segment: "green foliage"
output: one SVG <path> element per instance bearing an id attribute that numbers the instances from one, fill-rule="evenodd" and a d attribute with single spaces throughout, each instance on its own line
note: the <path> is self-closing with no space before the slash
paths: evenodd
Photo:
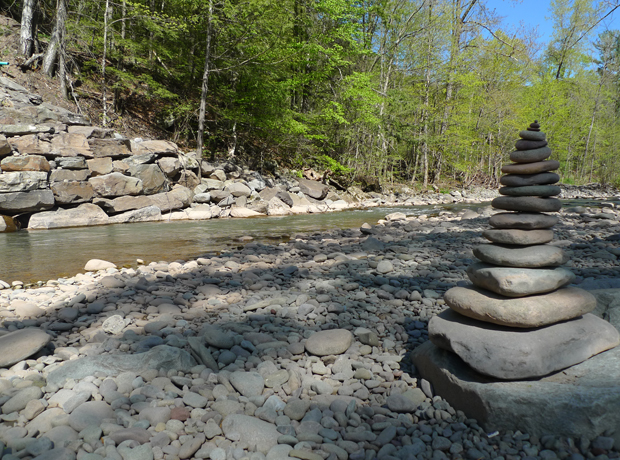
<path id="1" fill-rule="evenodd" d="M 331 171 L 335 174 L 349 174 L 353 172 L 353 169 L 348 167 L 344 166 L 336 160 L 327 155 L 321 155 L 317 157 L 317 161 L 322 167 Z"/>

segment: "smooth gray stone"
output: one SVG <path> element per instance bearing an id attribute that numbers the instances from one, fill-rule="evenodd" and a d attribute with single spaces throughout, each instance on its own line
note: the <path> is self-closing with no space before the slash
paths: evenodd
<path id="1" fill-rule="evenodd" d="M 602 353 L 563 371 L 538 380 L 508 382 L 492 380 L 475 372 L 456 355 L 427 342 L 412 351 L 412 361 L 423 377 L 431 382 L 435 391 L 453 407 L 478 421 L 487 433 L 495 431 L 519 431 L 541 437 L 546 434 L 575 438 L 582 437 L 593 439 L 610 428 L 620 426 L 620 393 L 617 388 L 620 377 L 620 347 Z M 620 437 L 616 434 L 616 443 Z"/>
<path id="2" fill-rule="evenodd" d="M 466 317 L 451 310 L 446 310 L 430 320 L 428 328 L 430 341 L 436 346 L 455 353 L 470 366 L 479 373 L 500 379 L 509 380 L 525 379 L 544 376 L 579 363 L 592 356 L 614 347 L 620 344 L 620 336 L 617 330 L 609 323 L 591 314 L 587 314 L 579 318 L 535 329 L 517 329 L 500 326 Z"/>
<path id="3" fill-rule="evenodd" d="M 557 160 L 548 160 L 546 161 L 537 162 L 529 163 L 518 163 L 505 165 L 501 168 L 502 173 L 511 174 L 534 174 L 556 170 L 561 166 Z"/>
<path id="4" fill-rule="evenodd" d="M 497 209 L 526 212 L 556 212 L 560 210 L 562 206 L 561 200 L 554 198 L 548 198 L 525 196 L 520 197 L 504 196 L 496 197 L 492 202 L 492 206 Z"/>
<path id="5" fill-rule="evenodd" d="M 532 186 L 510 187 L 502 187 L 498 190 L 501 195 L 514 196 L 556 196 L 561 194 L 561 189 L 559 186 L 551 185 L 534 185 Z"/>
<path id="6" fill-rule="evenodd" d="M 534 140 L 520 139 L 515 142 L 515 148 L 520 151 L 531 150 L 540 148 L 544 147 L 549 143 L 545 140 Z"/>
<path id="7" fill-rule="evenodd" d="M 166 345 L 160 345 L 154 347 L 145 353 L 112 355 L 104 355 L 81 358 L 69 361 L 48 374 L 47 384 L 61 386 L 66 379 L 81 379 L 96 372 L 101 372 L 112 378 L 123 372 L 134 372 L 138 374 L 148 369 L 157 369 L 167 371 L 171 369 L 180 370 L 186 372 L 197 364 L 187 351 Z"/>
<path id="8" fill-rule="evenodd" d="M 546 172 L 548 173 L 530 174 L 511 174 L 505 175 L 500 178 L 500 182 L 502 185 L 520 187 L 518 186 L 541 185 L 545 185 L 557 183 L 560 178 L 558 174 Z"/>
<path id="9" fill-rule="evenodd" d="M 490 229 L 483 232 L 482 236 L 495 243 L 514 245 L 527 245 L 542 244 L 550 242 L 553 239 L 554 235 L 553 231 L 548 229 L 523 230 L 519 229 Z"/>
<path id="10" fill-rule="evenodd" d="M 51 341 L 52 337 L 44 331 L 36 328 L 27 328 L 3 335 L 0 339 L 0 367 L 9 367 L 23 360 L 36 353 Z"/>
<path id="11" fill-rule="evenodd" d="M 549 269 L 543 268 L 528 268 L 500 267 L 476 262 L 468 267 L 467 274 L 470 280 L 479 287 L 507 297 L 520 297 L 549 292 L 562 287 L 572 282 L 576 276 L 570 271 L 561 267 Z"/>
<path id="12" fill-rule="evenodd" d="M 536 268 L 562 265 L 568 259 L 563 250 L 557 247 L 548 245 L 537 245 L 525 247 L 490 244 L 477 245 L 473 250 L 474 256 L 482 261 L 490 264 L 508 267 Z"/>
<path id="13" fill-rule="evenodd" d="M 510 161 L 517 163 L 529 163 L 541 161 L 547 159 L 551 155 L 552 151 L 550 148 L 545 146 L 541 148 L 530 150 L 525 150 L 523 151 L 517 150 L 510 153 Z"/>
<path id="14" fill-rule="evenodd" d="M 510 298 L 473 286 L 471 287 L 453 287 L 445 294 L 444 299 L 447 305 L 455 311 L 470 318 L 502 326 L 517 328 L 531 328 L 545 326 L 576 318 L 592 311 L 596 306 L 596 298 L 587 291 L 572 287 L 564 288 L 540 295 L 533 295 L 522 297 Z"/>
<path id="15" fill-rule="evenodd" d="M 542 132 L 531 131 L 525 130 L 523 130 L 519 132 L 519 137 L 523 139 L 536 141 L 545 140 L 546 138 L 546 133 Z"/>
<path id="16" fill-rule="evenodd" d="M 527 213 L 512 212 L 508 213 L 497 213 L 489 218 L 489 223 L 492 227 L 499 228 L 511 228 L 527 230 L 549 228 L 555 225 L 559 221 L 559 217 L 538 213 Z"/>
<path id="17" fill-rule="evenodd" d="M 234 434 L 239 436 L 240 441 L 255 447 L 257 451 L 267 454 L 271 448 L 277 445 L 277 440 L 280 434 L 277 430 L 275 425 L 247 415 L 239 414 L 232 414 L 225 417 L 221 424 L 222 430 L 226 436 Z"/>
<path id="18" fill-rule="evenodd" d="M 306 351 L 311 354 L 318 356 L 337 355 L 344 353 L 349 347 L 353 340 L 353 336 L 351 332 L 345 329 L 333 329 L 316 332 L 313 334 L 306 340 L 305 345 Z"/>

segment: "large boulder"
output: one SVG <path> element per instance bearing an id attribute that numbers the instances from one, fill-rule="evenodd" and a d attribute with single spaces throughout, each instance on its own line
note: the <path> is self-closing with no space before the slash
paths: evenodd
<path id="1" fill-rule="evenodd" d="M 227 185 L 224 190 L 230 192 L 234 197 L 245 196 L 245 197 L 250 196 L 252 191 L 249 187 L 244 184 L 240 182 L 234 182 Z"/>
<path id="2" fill-rule="evenodd" d="M 319 182 L 300 178 L 299 180 L 298 178 L 300 190 L 306 195 L 318 200 L 323 200 L 327 195 L 329 191 L 329 187 Z"/>
<path id="3" fill-rule="evenodd" d="M 52 337 L 42 330 L 35 328 L 28 328 L 9 333 L 0 337 L 0 368 L 9 367 L 25 359 L 34 354 L 50 342 Z"/>
<path id="4" fill-rule="evenodd" d="M 158 165 L 154 164 L 141 164 L 130 167 L 129 171 L 132 176 L 142 180 L 143 190 L 144 194 L 149 195 L 161 192 L 166 190 L 167 181 L 166 177 Z"/>
<path id="5" fill-rule="evenodd" d="M 157 163 L 165 175 L 170 178 L 174 178 L 178 174 L 181 169 L 181 164 L 178 158 L 170 157 L 165 157 L 158 160 Z"/>
<path id="6" fill-rule="evenodd" d="M 52 153 L 65 157 L 70 157 L 81 156 L 91 158 L 93 154 L 89 146 L 87 138 L 83 134 L 59 133 L 54 136 L 51 141 L 52 149 Z"/>
<path id="7" fill-rule="evenodd" d="M 91 126 L 69 126 L 67 130 L 70 134 L 80 134 L 88 138 L 97 138 L 101 139 L 108 138 L 113 138 L 114 130 L 109 128 L 102 128 Z"/>
<path id="8" fill-rule="evenodd" d="M 54 194 L 55 199 L 58 204 L 68 204 L 83 203 L 92 200 L 94 193 L 93 187 L 89 182 L 81 181 L 65 181 L 61 182 L 55 182 L 51 184 L 51 189 Z"/>
<path id="9" fill-rule="evenodd" d="M 92 159 L 87 160 L 87 165 L 90 172 L 93 177 L 98 176 L 109 174 L 113 172 L 113 162 L 111 158 L 107 157 L 98 158 Z"/>
<path id="10" fill-rule="evenodd" d="M 51 209 L 54 205 L 54 196 L 52 190 L 32 190 L 34 191 L 7 193 L 0 193 L 0 212 L 11 215 L 28 212 L 36 212 Z"/>
<path id="11" fill-rule="evenodd" d="M 456 355 L 427 342 L 413 351 L 412 360 L 422 377 L 432 383 L 434 394 L 438 394 L 457 410 L 462 410 L 468 417 L 476 419 L 488 433 L 495 431 L 519 431 L 540 437 L 547 434 L 574 438 L 581 437 L 592 439 L 604 433 L 611 427 L 620 426 L 620 394 L 617 390 L 620 379 L 620 347 L 599 354 L 579 364 L 541 379 L 509 382 L 491 380 L 473 370 Z M 620 433 L 615 432 L 616 443 L 620 442 Z"/>
<path id="12" fill-rule="evenodd" d="M 52 147 L 50 143 L 44 140 L 40 139 L 37 134 L 11 138 L 10 143 L 13 149 L 18 151 L 22 155 L 49 155 L 53 157 L 56 155 L 51 155 Z"/>
<path id="13" fill-rule="evenodd" d="M 199 185 L 200 185 L 201 181 L 197 174 L 190 170 L 185 170 L 185 169 L 181 171 L 180 176 L 176 180 L 178 184 L 183 186 L 192 190 Z"/>
<path id="14" fill-rule="evenodd" d="M 114 214 L 144 208 L 151 206 L 156 206 L 163 212 L 184 208 L 190 205 L 194 194 L 189 189 L 175 184 L 171 192 L 162 193 L 146 196 L 122 196 L 112 200 L 106 199 L 95 199 L 93 202 L 104 209 L 108 212 Z"/>
<path id="15" fill-rule="evenodd" d="M 0 169 L 5 172 L 16 171 L 36 171 L 49 172 L 51 168 L 49 163 L 45 157 L 38 155 L 22 155 L 20 156 L 10 156 L 3 159 L 0 163 Z"/>
<path id="16" fill-rule="evenodd" d="M 49 187 L 47 172 L 29 171 L 18 171 L 14 172 L 7 172 L 0 174 L 0 193 L 29 191 L 32 190 L 44 189 Z"/>
<path id="17" fill-rule="evenodd" d="M 100 139 L 92 138 L 88 140 L 89 147 L 92 151 L 95 158 L 108 157 L 115 159 L 125 158 L 132 155 L 130 141 L 127 139 Z"/>
<path id="18" fill-rule="evenodd" d="M 88 180 L 90 182 L 96 194 L 103 197 L 116 197 L 128 195 L 138 195 L 142 193 L 143 189 L 142 181 L 137 178 L 126 176 L 120 173 L 115 172 L 106 175 L 93 177 Z"/>
<path id="19" fill-rule="evenodd" d="M 134 155 L 138 155 L 148 153 L 150 153 L 162 156 L 176 156 L 178 152 L 178 148 L 176 144 L 172 142 L 163 140 L 148 140 L 144 141 L 131 140 L 131 150 Z"/>
<path id="20" fill-rule="evenodd" d="M 28 228 L 31 229 L 44 229 L 70 227 L 89 226 L 108 224 L 109 219 L 106 213 L 99 207 L 90 203 L 85 203 L 75 208 L 67 209 L 59 209 L 55 211 L 42 212 L 35 214 L 30 218 Z"/>
<path id="21" fill-rule="evenodd" d="M 129 211 L 110 217 L 109 224 L 118 223 L 150 222 L 162 220 L 161 210 L 156 206 L 152 205 L 147 207 L 131 211 Z"/>

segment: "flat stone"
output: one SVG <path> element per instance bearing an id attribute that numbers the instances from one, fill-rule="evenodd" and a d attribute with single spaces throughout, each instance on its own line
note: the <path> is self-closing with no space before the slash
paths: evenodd
<path id="1" fill-rule="evenodd" d="M 509 213 L 497 213 L 489 218 L 489 223 L 492 227 L 499 228 L 510 228 L 526 230 L 541 229 L 549 228 L 558 223 L 560 217 L 537 213 L 526 213 L 513 212 Z"/>
<path id="2" fill-rule="evenodd" d="M 549 143 L 545 140 L 536 140 L 520 139 L 515 142 L 515 148 L 520 151 L 538 149 L 546 146 Z"/>
<path id="3" fill-rule="evenodd" d="M 544 197 L 520 196 L 516 197 L 508 196 L 501 196 L 496 198 L 492 202 L 492 206 L 497 209 L 526 212 L 556 212 L 560 210 L 562 206 L 560 199 Z"/>
<path id="4" fill-rule="evenodd" d="M 431 382 L 436 393 L 457 410 L 462 410 L 468 417 L 476 419 L 488 434 L 494 431 L 518 431 L 541 437 L 551 433 L 556 436 L 592 439 L 614 426 L 620 426 L 620 393 L 617 388 L 620 377 L 620 347 L 599 354 L 581 363 L 545 378 L 534 380 L 508 382 L 492 380 L 475 372 L 456 355 L 427 342 L 412 351 L 412 360 L 424 379 Z"/>
<path id="5" fill-rule="evenodd" d="M 9 333 L 0 337 L 0 367 L 9 367 L 23 360 L 36 353 L 51 341 L 51 336 L 42 330 L 34 328 L 26 328 L 13 332 Z"/>
<path id="6" fill-rule="evenodd" d="M 317 356 L 337 355 L 345 352 L 349 347 L 353 340 L 353 334 L 349 331 L 345 329 L 331 329 L 317 332 L 312 335 L 306 340 L 305 347 L 308 352 Z"/>
<path id="7" fill-rule="evenodd" d="M 579 317 L 594 310 L 596 306 L 596 300 L 594 296 L 586 291 L 575 287 L 570 287 L 539 295 L 532 295 L 514 298 L 508 298 L 489 291 L 471 286 L 473 287 L 454 287 L 447 291 L 444 297 L 446 304 L 456 312 L 471 318 L 499 325 L 520 328 L 531 328 L 544 326 Z"/>
<path id="8" fill-rule="evenodd" d="M 105 419 L 112 419 L 116 420 L 116 414 L 108 404 L 102 401 L 90 401 L 82 404 L 75 409 L 69 416 L 69 424 L 75 431 L 79 432 L 91 425 L 95 425 L 99 426 Z"/>
<path id="9" fill-rule="evenodd" d="M 559 186 L 551 185 L 535 185 L 531 186 L 511 187 L 501 187 L 498 192 L 502 195 L 513 196 L 556 196 L 561 194 L 561 189 Z"/>
<path id="10" fill-rule="evenodd" d="M 436 346 L 455 353 L 479 373 L 500 379 L 511 380 L 524 379 L 543 376 L 582 362 L 592 356 L 614 347 L 620 344 L 620 336 L 615 328 L 607 322 L 591 314 L 587 314 L 579 318 L 541 328 L 518 330 L 468 318 L 451 310 L 446 310 L 429 321 L 429 338 Z"/>
<path id="11" fill-rule="evenodd" d="M 502 173 L 509 174 L 533 174 L 552 171 L 556 170 L 561 166 L 557 160 L 547 160 L 547 161 L 528 163 L 520 163 L 505 165 L 501 168 Z"/>
<path id="12" fill-rule="evenodd" d="M 109 174 L 92 177 L 88 180 L 93 189 L 99 196 L 113 198 L 128 195 L 137 195 L 143 193 L 143 185 L 140 179 L 133 177 L 126 176 L 118 172 L 114 172 Z"/>
<path id="13" fill-rule="evenodd" d="M 561 265 L 566 262 L 568 258 L 562 249 L 554 246 L 546 245 L 537 245 L 525 247 L 491 244 L 483 244 L 473 248 L 474 256 L 486 263 L 507 267 L 512 267 L 535 268 Z"/>
<path id="14" fill-rule="evenodd" d="M 229 380 L 233 387 L 242 395 L 249 398 L 253 396 L 257 396 L 261 395 L 265 386 L 265 381 L 262 375 L 256 372 L 243 372 L 242 371 L 230 373 Z"/>
<path id="15" fill-rule="evenodd" d="M 7 401 L 2 405 L 2 413 L 5 414 L 11 414 L 9 413 L 20 411 L 26 407 L 29 401 L 33 400 L 37 400 L 43 396 L 41 389 L 37 386 L 30 386 L 20 390 Z"/>
<path id="16" fill-rule="evenodd" d="M 13 214 L 29 212 L 37 212 L 51 209 L 54 205 L 54 196 L 52 190 L 30 190 L 32 191 L 7 193 L 0 193 L 0 213 Z"/>
<path id="17" fill-rule="evenodd" d="M 109 223 L 109 217 L 100 207 L 90 203 L 84 203 L 75 208 L 61 209 L 34 214 L 30 219 L 28 225 L 28 229 L 44 229 L 73 227 L 103 225 Z"/>
<path id="18" fill-rule="evenodd" d="M 255 449 L 263 454 L 267 454 L 271 448 L 277 445 L 277 438 L 281 435 L 277 430 L 275 425 L 250 416 L 239 414 L 232 414 L 225 417 L 221 425 L 222 430 L 226 436 L 230 438 L 234 434 L 242 442 L 247 444 L 253 450 Z"/>
<path id="19" fill-rule="evenodd" d="M 538 149 L 519 151 L 521 150 L 514 151 L 510 153 L 510 160 L 516 163 L 527 163 L 538 162 L 547 159 L 551 155 L 552 151 L 550 148 L 546 146 Z"/>
<path id="20" fill-rule="evenodd" d="M 523 139 L 537 141 L 545 140 L 546 138 L 546 133 L 538 131 L 533 131 L 523 130 L 519 132 L 519 137 Z"/>
<path id="21" fill-rule="evenodd" d="M 58 204 L 72 204 L 88 202 L 94 197 L 94 191 L 90 183 L 77 181 L 68 181 L 66 182 L 55 182 L 51 184 L 50 188 L 54 194 L 55 200 Z"/>
<path id="22" fill-rule="evenodd" d="M 5 172 L 14 171 L 34 171 L 49 172 L 51 168 L 49 163 L 45 157 L 38 155 L 21 155 L 19 156 L 10 156 L 3 159 L 0 163 L 1 170 Z"/>
<path id="23" fill-rule="evenodd" d="M 507 186 L 517 186 L 544 185 L 557 183 L 560 179 L 559 174 L 547 172 L 546 173 L 530 174 L 511 174 L 505 175 L 500 178 L 500 184 Z"/>
<path id="24" fill-rule="evenodd" d="M 483 232 L 482 236 L 495 243 L 514 245 L 525 245 L 542 244 L 550 242 L 553 238 L 554 234 L 552 230 L 544 229 L 529 230 L 511 229 L 490 229 Z"/>
<path id="25" fill-rule="evenodd" d="M 143 353 L 131 354 L 89 356 L 65 362 L 62 366 L 49 373 L 47 379 L 48 384 L 61 385 L 66 379 L 81 379 L 96 372 L 100 372 L 112 378 L 124 372 L 133 372 L 139 374 L 149 369 L 157 369 L 166 371 L 172 369 L 186 372 L 197 364 L 187 351 L 167 345 L 160 345 L 152 348 L 147 352 Z"/>
<path id="26" fill-rule="evenodd" d="M 545 268 L 524 268 L 502 267 L 480 263 L 475 263 L 468 267 L 467 274 L 471 281 L 477 286 L 507 297 L 519 297 L 550 292 L 572 282 L 575 277 L 573 273 L 565 268 L 559 267 L 549 269 Z"/>

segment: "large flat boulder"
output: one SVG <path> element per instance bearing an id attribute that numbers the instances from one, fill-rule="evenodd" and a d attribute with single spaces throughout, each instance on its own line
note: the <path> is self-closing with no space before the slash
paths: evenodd
<path id="1" fill-rule="evenodd" d="M 51 168 L 49 163 L 45 157 L 38 155 L 21 155 L 19 156 L 10 156 L 3 159 L 0 163 L 0 169 L 5 172 L 16 171 L 32 171 L 49 172 Z"/>
<path id="2" fill-rule="evenodd" d="M 433 317 L 429 323 L 429 340 L 438 347 L 454 353 L 479 373 L 498 379 L 515 380 L 541 377 L 577 364 L 595 355 L 620 344 L 620 336 L 615 328 L 607 322 L 591 314 L 587 314 L 579 318 L 535 329 L 516 329 L 500 326 L 466 317 L 451 310 L 446 310 L 439 315 Z"/>
<path id="3" fill-rule="evenodd" d="M 147 353 L 102 355 L 81 358 L 67 362 L 47 375 L 47 384 L 60 386 L 68 379 L 78 380 L 98 372 L 102 372 L 109 377 L 114 377 L 123 372 L 132 372 L 139 374 L 148 369 L 155 369 L 167 371 L 171 369 L 186 372 L 197 364 L 187 351 L 166 345 L 153 346 Z"/>
<path id="4" fill-rule="evenodd" d="M 92 186 L 89 182 L 83 181 L 64 181 L 62 182 L 56 182 L 52 183 L 50 188 L 54 194 L 55 200 L 57 204 L 72 204 L 83 203 L 91 201 L 94 195 L 94 191 Z"/>
<path id="5" fill-rule="evenodd" d="M 42 330 L 35 328 L 27 328 L 3 335 L 0 339 L 0 368 L 9 367 L 25 359 L 34 354 L 50 342 L 52 337 Z"/>
<path id="6" fill-rule="evenodd" d="M 19 192 L 50 188 L 49 187 L 48 178 L 48 172 L 32 171 L 17 171 L 11 172 L 0 173 L 0 193 Z"/>
<path id="7" fill-rule="evenodd" d="M 50 183 L 56 182 L 71 181 L 86 181 L 90 175 L 89 170 L 80 169 L 76 170 L 64 169 L 56 169 L 51 171 L 49 181 L 50 179 Z"/>
<path id="8" fill-rule="evenodd" d="M 520 328 L 531 328 L 544 326 L 575 318 L 592 311 L 596 306 L 596 298 L 585 290 L 572 287 L 560 289 L 546 294 L 512 298 L 507 298 L 477 287 L 453 287 L 444 296 L 445 303 L 455 311 L 471 318 L 499 325 Z"/>
<path id="9" fill-rule="evenodd" d="M 118 214 L 109 218 L 109 224 L 118 223 L 150 222 L 162 220 L 162 214 L 160 209 L 156 206 L 151 205 L 147 207 Z"/>
<path id="10" fill-rule="evenodd" d="M 28 228 L 31 229 L 43 229 L 72 227 L 101 225 L 108 224 L 109 220 L 107 215 L 100 207 L 90 203 L 84 203 L 75 208 L 67 209 L 59 209 L 55 211 L 42 212 L 35 214 L 30 218 Z"/>
<path id="11" fill-rule="evenodd" d="M 167 178 L 157 164 L 139 164 L 130 167 L 129 171 L 132 177 L 138 178 L 142 182 L 144 194 L 149 195 L 165 191 L 167 184 Z"/>
<path id="12" fill-rule="evenodd" d="M 152 206 L 156 206 L 160 209 L 162 213 L 177 209 L 185 208 L 191 204 L 193 193 L 189 189 L 175 184 L 173 191 L 146 196 L 123 196 L 113 199 L 101 199 L 97 198 L 92 202 L 105 209 L 108 213 L 115 214 L 135 210 Z"/>
<path id="13" fill-rule="evenodd" d="M 127 139 L 102 139 L 92 138 L 87 140 L 91 150 L 92 150 L 94 158 L 109 157 L 116 159 L 126 158 L 132 154 L 130 141 Z"/>
<path id="14" fill-rule="evenodd" d="M 40 139 L 38 135 L 34 134 L 18 137 L 14 137 L 10 139 L 10 143 L 13 149 L 17 150 L 22 155 L 44 155 L 54 157 L 51 153 L 52 149 L 51 143 L 44 140 Z"/>
<path id="15" fill-rule="evenodd" d="M 81 156 L 89 158 L 93 158 L 93 153 L 90 148 L 87 138 L 83 134 L 75 133 L 58 133 L 53 137 L 51 142 L 52 148 L 52 153 L 65 157 L 72 157 Z"/>
<path id="16" fill-rule="evenodd" d="M 160 140 L 144 140 L 139 142 L 131 141 L 131 150 L 134 155 L 137 155 L 149 153 L 161 156 L 175 156 L 178 152 L 178 148 L 176 144 L 170 141 Z"/>
<path id="17" fill-rule="evenodd" d="M 127 176 L 117 172 L 106 174 L 106 175 L 91 177 L 89 181 L 97 195 L 104 197 L 117 197 L 129 195 L 138 195 L 142 193 L 143 189 L 142 181 L 138 178 Z"/>
<path id="18" fill-rule="evenodd" d="M 0 193 L 0 212 L 11 215 L 28 212 L 35 212 L 44 211 L 50 209 L 54 206 L 54 196 L 52 190 L 32 190 L 34 191 L 7 193 Z"/>
<path id="19" fill-rule="evenodd" d="M 87 165 L 90 172 L 92 176 L 99 176 L 109 174 L 113 172 L 113 162 L 111 158 L 107 157 L 100 158 L 96 158 L 87 160 Z"/>
<path id="20" fill-rule="evenodd" d="M 453 353 L 439 348 L 428 342 L 412 351 L 412 360 L 422 377 L 431 382 L 435 394 L 439 395 L 457 410 L 462 410 L 468 417 L 475 418 L 488 433 L 495 431 L 519 431 L 540 437 L 547 434 L 558 436 L 593 439 L 613 427 L 620 426 L 620 393 L 617 388 L 620 377 L 620 347 L 601 353 L 574 366 L 543 378 L 509 382 L 493 380 L 476 372 Z M 620 442 L 620 433 L 615 432 L 616 443 Z"/>

